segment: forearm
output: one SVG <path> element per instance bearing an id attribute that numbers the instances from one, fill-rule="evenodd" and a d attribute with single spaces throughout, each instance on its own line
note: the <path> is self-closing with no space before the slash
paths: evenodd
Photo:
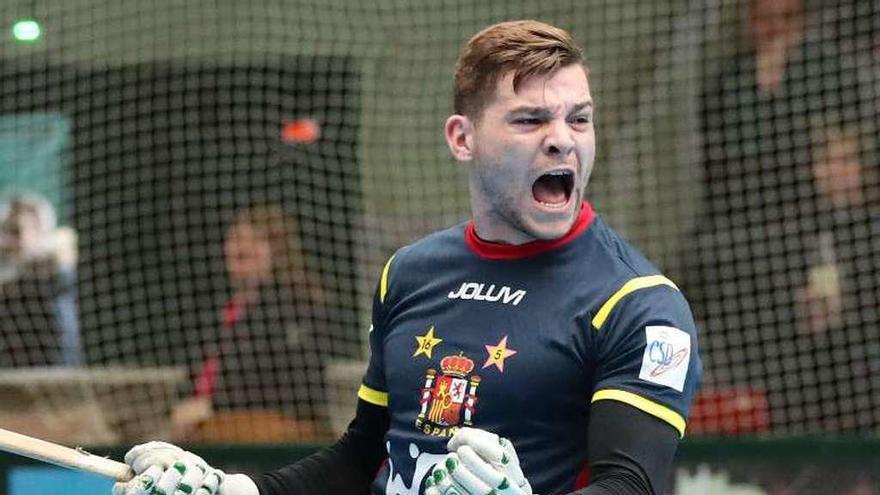
<path id="1" fill-rule="evenodd" d="M 662 492 L 667 481 L 678 442 L 678 434 L 671 426 L 628 405 L 614 401 L 598 401 L 593 407 L 590 429 L 590 456 L 591 478 L 589 486 L 569 495 L 652 495 Z"/>
<path id="2" fill-rule="evenodd" d="M 649 476 L 637 460 L 621 452 L 610 453 L 608 461 L 598 461 L 593 464 L 593 478 L 589 486 L 571 493 L 570 495 L 654 495 Z"/>
<path id="3" fill-rule="evenodd" d="M 389 422 L 386 408 L 359 401 L 357 414 L 344 435 L 335 444 L 291 465 L 254 477 L 261 495 L 303 495 L 324 493 L 360 495 L 368 493 L 370 484 L 381 463 L 386 457 L 383 441 Z"/>
<path id="4" fill-rule="evenodd" d="M 275 471 L 262 474 L 254 479 L 258 487 L 260 495 L 303 495 L 323 493 L 362 495 L 368 494 L 370 478 L 357 464 L 350 454 L 344 438 L 338 443 L 298 462 Z"/>
<path id="5" fill-rule="evenodd" d="M 573 492 L 568 495 L 644 495 L 648 494 L 653 495 L 654 493 L 639 477 L 623 475 L 599 480 L 587 487 Z"/>

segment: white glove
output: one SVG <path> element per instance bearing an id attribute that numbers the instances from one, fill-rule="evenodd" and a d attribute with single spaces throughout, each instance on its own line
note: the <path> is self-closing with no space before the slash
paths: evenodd
<path id="1" fill-rule="evenodd" d="M 137 474 L 133 479 L 125 483 L 116 483 L 113 488 L 113 495 L 259 495 L 258 489 L 250 477 L 240 474 L 226 475 L 223 471 L 212 468 L 200 457 L 171 444 L 156 441 L 134 446 L 125 456 L 125 460 Z"/>
<path id="2" fill-rule="evenodd" d="M 426 481 L 425 495 L 532 495 L 532 490 L 520 467 L 519 460 L 512 443 L 508 440 L 488 431 L 471 428 L 461 428 L 450 440 L 447 445 L 449 453 L 441 463 L 437 464 Z"/>

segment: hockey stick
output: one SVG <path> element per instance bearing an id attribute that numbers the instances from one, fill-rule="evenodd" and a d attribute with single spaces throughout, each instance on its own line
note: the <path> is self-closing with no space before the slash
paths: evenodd
<path id="1" fill-rule="evenodd" d="M 118 481 L 128 481 L 135 475 L 128 465 L 113 460 L 88 453 L 80 448 L 74 449 L 0 428 L 0 450 L 9 452 L 64 467 L 88 472 L 111 478 Z"/>

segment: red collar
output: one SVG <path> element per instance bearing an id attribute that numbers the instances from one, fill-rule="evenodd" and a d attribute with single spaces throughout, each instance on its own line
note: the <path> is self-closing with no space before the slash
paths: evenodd
<path id="1" fill-rule="evenodd" d="M 467 246 L 479 257 L 494 260 L 513 260 L 531 256 L 556 249 L 567 244 L 588 228 L 595 218 L 595 214 L 589 202 L 585 201 L 570 231 L 562 237 L 552 240 L 538 240 L 523 244 L 517 245 L 502 244 L 490 242 L 480 239 L 475 232 L 474 222 L 470 221 L 467 225 L 465 231 L 465 239 Z"/>

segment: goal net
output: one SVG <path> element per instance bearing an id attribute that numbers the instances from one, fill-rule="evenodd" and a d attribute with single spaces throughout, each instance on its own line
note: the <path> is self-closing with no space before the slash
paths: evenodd
<path id="1" fill-rule="evenodd" d="M 384 262 L 396 248 L 434 230 L 469 218 L 466 174 L 448 155 L 441 128 L 451 109 L 452 71 L 459 47 L 478 29 L 501 20 L 532 17 L 566 28 L 584 46 L 595 100 L 598 154 L 588 196 L 600 214 L 677 282 L 691 301 L 699 327 L 706 379 L 690 423 L 694 435 L 876 432 L 880 421 L 880 332 L 878 322 L 880 261 L 877 111 L 880 106 L 880 42 L 876 1 L 593 0 L 430 2 L 269 0 L 265 2 L 148 0 L 135 2 L 69 0 L 64 2 L 4 2 L 0 7 L 0 212 L 3 224 L 0 261 L 0 421 L 32 433 L 87 443 L 125 442 L 158 436 L 205 441 L 321 441 L 347 425 L 364 365 L 372 294 Z"/>

